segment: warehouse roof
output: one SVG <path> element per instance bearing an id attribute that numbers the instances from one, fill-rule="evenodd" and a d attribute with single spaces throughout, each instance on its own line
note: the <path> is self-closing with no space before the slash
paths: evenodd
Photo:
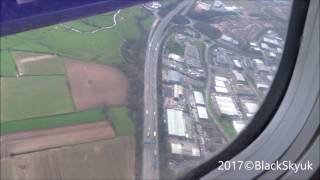
<path id="1" fill-rule="evenodd" d="M 216 92 L 221 93 L 228 93 L 228 89 L 224 87 L 220 87 L 216 86 L 215 88 Z"/>
<path id="2" fill-rule="evenodd" d="M 193 92 L 194 94 L 196 104 L 199 104 L 204 105 L 205 103 L 204 102 L 204 98 L 202 92 L 198 91 L 195 91 Z"/>
<path id="3" fill-rule="evenodd" d="M 206 108 L 201 106 L 197 106 L 198 117 L 201 119 L 208 119 L 208 116 Z"/>
<path id="4" fill-rule="evenodd" d="M 171 81 L 180 82 L 182 78 L 181 74 L 179 72 L 171 70 L 169 70 L 168 73 L 168 80 Z"/>
<path id="5" fill-rule="evenodd" d="M 225 96 L 220 96 L 216 95 L 215 97 L 218 105 L 221 112 L 221 113 L 229 115 L 238 115 L 238 112 L 231 97 Z"/>
<path id="6" fill-rule="evenodd" d="M 235 70 L 232 70 L 233 73 L 238 81 L 245 81 L 245 79 L 241 73 Z"/>
<path id="7" fill-rule="evenodd" d="M 182 136 L 186 136 L 186 127 L 185 120 L 183 116 L 183 111 L 172 109 L 167 109 L 168 127 L 168 131 L 169 135 Z"/>
<path id="8" fill-rule="evenodd" d="M 246 125 L 245 122 L 241 121 L 231 121 L 233 122 L 233 126 L 237 133 L 239 133 L 244 129 Z"/>
<path id="9" fill-rule="evenodd" d="M 258 109 L 258 104 L 257 103 L 249 102 L 243 102 L 246 108 L 249 113 L 255 113 Z"/>

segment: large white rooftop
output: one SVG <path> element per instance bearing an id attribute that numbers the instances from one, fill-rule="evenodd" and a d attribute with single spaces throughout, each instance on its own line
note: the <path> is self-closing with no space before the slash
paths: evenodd
<path id="1" fill-rule="evenodd" d="M 174 96 L 175 98 L 179 98 L 179 96 L 183 95 L 183 87 L 181 85 L 175 84 L 174 87 Z"/>
<path id="2" fill-rule="evenodd" d="M 261 88 L 269 89 L 270 86 L 266 84 L 258 83 L 257 82 L 256 86 L 258 89 Z"/>
<path id="3" fill-rule="evenodd" d="M 231 97 L 225 96 L 220 96 L 216 95 L 215 97 L 218 105 L 219 107 L 219 111 L 220 109 L 221 113 L 228 115 L 238 115 L 238 112 Z"/>
<path id="4" fill-rule="evenodd" d="M 217 87 L 215 87 L 216 92 L 221 93 L 228 93 L 228 89 L 224 87 L 215 86 Z"/>
<path id="5" fill-rule="evenodd" d="M 184 155 L 191 156 L 200 156 L 200 152 L 199 148 L 195 145 L 187 142 L 171 142 L 171 152 L 174 154 Z"/>
<path id="6" fill-rule="evenodd" d="M 210 10 L 211 6 L 211 4 L 205 2 L 199 1 L 197 3 L 197 7 L 199 8 L 207 11 Z"/>
<path id="7" fill-rule="evenodd" d="M 198 91 L 195 91 L 193 92 L 196 104 L 204 105 L 205 104 L 204 99 L 202 92 Z"/>
<path id="8" fill-rule="evenodd" d="M 237 71 L 236 70 L 232 70 L 233 73 L 238 81 L 245 81 L 245 79 L 243 75 Z"/>
<path id="9" fill-rule="evenodd" d="M 268 75 L 266 76 L 268 80 L 272 81 L 274 77 L 272 75 Z"/>
<path id="10" fill-rule="evenodd" d="M 258 109 L 258 104 L 251 102 L 244 102 L 244 104 L 246 108 L 249 113 L 255 113 Z"/>
<path id="11" fill-rule="evenodd" d="M 239 133 L 244 129 L 246 125 L 245 122 L 241 121 L 231 121 L 233 122 L 233 126 L 237 133 Z"/>
<path id="12" fill-rule="evenodd" d="M 221 36 L 221 38 L 222 40 L 230 42 L 237 45 L 240 43 L 236 40 L 235 40 L 231 37 L 224 34 Z"/>
<path id="13" fill-rule="evenodd" d="M 234 59 L 236 60 L 233 60 L 234 63 L 236 67 L 241 68 L 242 68 L 242 66 L 240 62 L 241 61 Z"/>
<path id="14" fill-rule="evenodd" d="M 199 118 L 202 119 L 208 119 L 208 116 L 206 108 L 201 106 L 197 106 L 197 110 Z"/>
<path id="15" fill-rule="evenodd" d="M 187 135 L 186 132 L 186 127 L 185 120 L 183 116 L 183 111 L 172 109 L 167 109 L 168 133 L 170 134 L 168 135 L 183 136 L 185 137 Z"/>
<path id="16" fill-rule="evenodd" d="M 215 82 L 216 86 L 221 87 L 226 87 L 224 81 L 219 80 L 215 80 Z"/>
<path id="17" fill-rule="evenodd" d="M 171 150 L 173 154 L 182 154 L 182 145 L 181 144 L 171 143 Z"/>
<path id="18" fill-rule="evenodd" d="M 227 78 L 225 77 L 220 76 L 216 76 L 215 79 L 215 80 L 226 81 L 227 81 Z"/>

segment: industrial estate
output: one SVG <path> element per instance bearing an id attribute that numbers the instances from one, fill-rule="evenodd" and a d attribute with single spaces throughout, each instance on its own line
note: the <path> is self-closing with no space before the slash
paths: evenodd
<path id="1" fill-rule="evenodd" d="M 189 1 L 185 4 L 181 3 L 175 6 L 171 12 L 163 15 L 159 9 L 162 18 L 155 28 L 148 44 L 150 53 L 158 54 L 152 57 L 158 57 L 158 61 L 153 61 L 158 70 L 157 75 L 158 101 L 154 105 L 158 109 L 153 109 L 155 117 L 150 119 L 158 118 L 157 128 L 151 127 L 144 127 L 147 136 L 152 136 L 158 132 L 159 136 L 154 135 L 154 161 L 156 165 L 150 178 L 159 178 L 155 175 L 159 172 L 159 177 L 165 179 L 180 176 L 211 157 L 234 139 L 246 126 L 254 116 L 265 97 L 271 85 L 281 59 L 284 46 L 286 30 L 289 15 L 290 1 L 268 1 L 260 2 L 205 0 Z M 157 37 L 157 31 L 162 25 L 166 18 L 171 18 L 161 36 Z M 154 11 L 158 11 L 159 3 L 149 3 Z M 145 109 L 145 113 L 150 113 L 150 104 Z M 150 147 L 150 140 L 143 142 Z M 157 38 L 157 44 L 153 43 L 153 38 Z M 144 169 L 150 172 L 150 165 Z M 160 172 L 155 169 L 159 166 Z M 151 86 L 151 82 L 145 85 Z"/>
<path id="2" fill-rule="evenodd" d="M 1 179 L 173 179 L 179 177 L 210 158 L 217 152 L 229 144 L 246 126 L 255 115 L 267 94 L 280 64 L 284 47 L 291 2 L 274 0 L 266 1 L 210 0 L 171 0 L 169 1 L 156 1 L 142 5 L 38 29 L 1 38 L 1 156 Z"/>

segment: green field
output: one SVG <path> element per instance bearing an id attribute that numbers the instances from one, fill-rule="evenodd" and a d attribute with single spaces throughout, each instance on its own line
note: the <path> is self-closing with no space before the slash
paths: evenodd
<path id="1" fill-rule="evenodd" d="M 21 76 L 28 75 L 28 76 L 33 75 L 64 75 L 66 71 L 65 68 L 64 63 L 64 59 L 59 57 L 52 57 L 52 58 L 36 61 L 23 62 L 22 63 L 23 59 L 17 60 L 16 58 L 16 65 L 18 69 Z M 35 57 L 43 55 L 44 54 L 39 54 L 20 52 L 12 52 L 12 53 L 20 56 L 21 57 Z"/>
<path id="2" fill-rule="evenodd" d="M 84 24 L 82 21 L 72 21 L 64 24 L 66 24 L 66 25 L 71 27 L 74 28 L 79 29 L 83 31 L 91 31 L 97 28 L 95 27 Z"/>
<path id="3" fill-rule="evenodd" d="M 138 39 L 144 35 L 139 30 L 135 17 L 143 14 L 142 10 L 138 7 L 135 7 L 124 10 L 122 10 L 117 17 L 117 24 L 114 28 L 90 34 L 84 34 L 72 31 L 60 25 L 56 25 L 21 33 L 14 35 L 1 38 L 1 50 L 18 50 L 36 52 L 48 53 L 48 52 L 68 57 L 85 60 L 89 60 L 107 64 L 118 64 L 123 62 L 120 52 L 120 48 L 125 39 L 129 38 Z M 107 21 L 113 21 L 112 18 L 108 18 L 104 21 L 101 19 L 106 17 L 106 14 L 100 15 L 84 19 L 87 21 L 92 21 L 98 26 L 101 22 L 101 26 L 112 23 Z M 71 23 L 83 26 L 87 26 L 80 20 L 70 22 Z"/>
<path id="4" fill-rule="evenodd" d="M 39 129 L 43 129 L 59 127 L 70 125 L 85 123 L 89 123 L 94 122 L 106 120 L 106 111 L 103 110 L 103 108 L 96 108 L 98 109 L 94 109 L 85 111 L 58 115 L 46 117 L 34 118 L 16 121 L 8 121 L 1 123 L 1 134 L 12 133 L 22 131 L 26 131 Z"/>
<path id="5" fill-rule="evenodd" d="M 71 112 L 75 111 L 74 110 L 73 102 L 68 89 L 66 77 L 62 76 L 28 76 L 30 77 L 10 78 L 1 78 L 1 121 L 8 121 L 24 119 L 28 118 L 46 116 Z"/>
<path id="6" fill-rule="evenodd" d="M 114 23 L 113 17 L 116 12 L 111 12 L 113 13 L 107 13 L 96 16 L 85 18 L 80 21 L 84 23 L 83 24 L 89 25 L 91 27 L 105 27 L 112 26 Z M 118 20 L 120 16 L 118 15 L 116 19 Z"/>
<path id="7" fill-rule="evenodd" d="M 14 132 L 56 127 L 73 124 L 103 120 L 108 119 L 112 120 L 116 133 L 121 136 L 130 135 L 134 134 L 134 125 L 128 114 L 129 110 L 125 107 L 110 108 L 105 111 L 100 109 L 81 112 L 75 112 L 72 97 L 70 93 L 65 75 L 64 59 L 67 58 L 89 61 L 97 63 L 120 65 L 126 62 L 122 58 L 120 49 L 126 39 L 140 39 L 146 35 L 144 33 L 138 25 L 136 17 L 140 17 L 145 16 L 147 12 L 140 7 L 124 8 L 117 16 L 117 26 L 94 33 L 87 33 L 102 27 L 114 25 L 113 16 L 115 12 L 98 15 L 65 23 L 67 25 L 82 31 L 81 33 L 59 24 L 33 30 L 0 38 L 1 68 L 1 76 L 6 77 L 1 79 L 1 129 L 2 133 L 10 133 Z M 49 60 L 29 61 L 22 63 L 13 59 L 12 54 L 17 53 L 28 53 L 51 54 L 56 55 L 53 61 Z M 149 30 L 154 18 L 151 16 L 142 20 L 141 24 L 145 30 Z M 17 70 L 20 70 L 20 78 L 14 77 L 18 74 Z"/>
<path id="8" fill-rule="evenodd" d="M 117 136 L 122 136 L 133 135 L 135 131 L 134 125 L 128 114 L 128 109 L 124 107 L 111 107 L 113 108 L 109 108 L 107 113 L 108 115 L 108 119 L 111 119 L 113 126 L 116 132 Z"/>
<path id="9" fill-rule="evenodd" d="M 16 73 L 16 68 L 14 60 L 12 57 L 10 52 L 8 51 L 0 51 L 0 75 L 1 77 L 6 76 L 16 76 L 17 72 Z"/>

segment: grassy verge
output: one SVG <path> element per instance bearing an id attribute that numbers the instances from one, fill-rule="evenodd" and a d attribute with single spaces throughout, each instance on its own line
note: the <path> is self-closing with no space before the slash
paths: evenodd
<path id="1" fill-rule="evenodd" d="M 129 118 L 128 109 L 125 107 L 111 107 L 113 108 L 109 108 L 107 112 L 108 116 L 108 118 L 112 121 L 114 129 L 115 129 L 117 136 L 122 136 L 133 135 L 135 132 L 134 125 L 130 117 Z"/>
<path id="2" fill-rule="evenodd" d="M 225 132 L 229 137 L 231 139 L 233 139 L 237 136 L 237 132 L 235 130 L 233 126 L 232 121 L 226 120 L 219 120 L 220 125 L 221 125 Z"/>

